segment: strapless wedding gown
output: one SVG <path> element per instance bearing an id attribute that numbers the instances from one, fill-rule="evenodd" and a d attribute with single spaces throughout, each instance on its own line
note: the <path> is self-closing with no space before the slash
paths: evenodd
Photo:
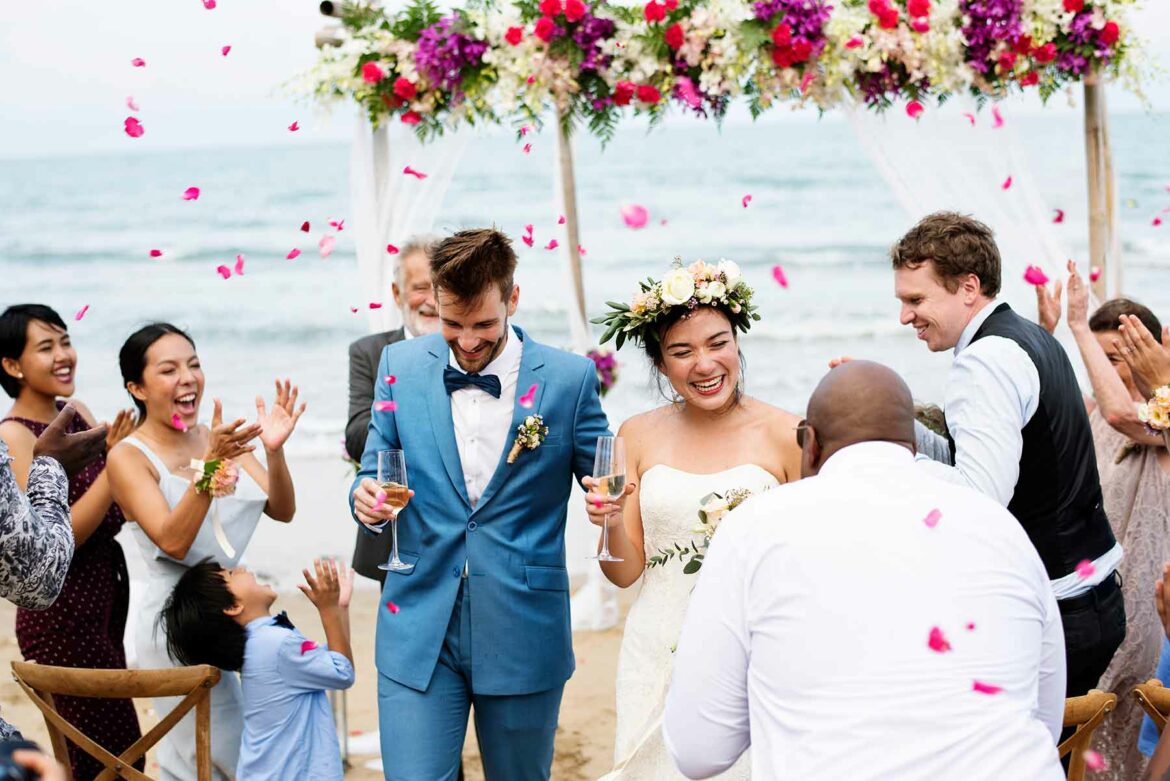
<path id="1" fill-rule="evenodd" d="M 675 781 L 683 779 L 668 754 L 661 733 L 661 721 L 671 674 L 674 651 L 697 575 L 685 575 L 677 558 L 662 566 L 646 569 L 642 577 L 641 589 L 629 612 L 622 641 L 617 672 L 615 767 L 602 781 Z M 748 489 L 757 494 L 779 485 L 775 477 L 758 465 L 745 464 L 713 474 L 690 474 L 665 465 L 655 465 L 641 476 L 640 507 L 647 558 L 674 544 L 687 545 L 700 537 L 691 531 L 698 523 L 697 512 L 701 498 L 713 492 L 723 493 L 733 489 Z M 747 781 L 751 776 L 749 758 L 745 755 L 729 770 L 717 777 L 726 781 Z"/>

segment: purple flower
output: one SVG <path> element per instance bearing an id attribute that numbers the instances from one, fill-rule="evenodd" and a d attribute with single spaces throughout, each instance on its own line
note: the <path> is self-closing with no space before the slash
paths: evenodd
<path id="1" fill-rule="evenodd" d="M 760 0 L 752 4 L 753 11 L 757 19 L 771 26 L 783 22 L 791 28 L 793 39 L 804 39 L 813 45 L 813 57 L 817 56 L 823 51 L 825 44 L 823 29 L 831 14 L 832 6 L 827 4 L 822 0 Z"/>
<path id="2" fill-rule="evenodd" d="M 587 13 L 580 21 L 571 37 L 584 55 L 579 66 L 579 72 L 597 72 L 608 67 L 612 59 L 602 53 L 600 46 L 601 42 L 612 37 L 616 30 L 616 25 L 612 20 L 600 18 Z"/>
<path id="3" fill-rule="evenodd" d="M 456 91 L 462 82 L 464 69 L 480 64 L 488 44 L 452 30 L 460 19 L 456 16 L 448 16 L 422 31 L 416 46 L 415 57 L 417 68 L 433 85 L 448 91 Z"/>
<path id="4" fill-rule="evenodd" d="M 973 70 L 985 74 L 991 70 L 998 55 L 997 50 L 1001 42 L 1013 42 L 1022 35 L 1021 0 L 961 0 L 960 9 L 968 21 L 961 30 L 967 43 L 967 62 Z"/>

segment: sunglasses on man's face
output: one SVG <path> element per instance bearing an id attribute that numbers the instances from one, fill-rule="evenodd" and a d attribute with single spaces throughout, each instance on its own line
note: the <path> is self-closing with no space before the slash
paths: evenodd
<path id="1" fill-rule="evenodd" d="M 809 425 L 805 419 L 802 419 L 795 428 L 796 440 L 799 447 L 803 449 L 805 444 L 806 431 L 812 430 L 815 438 L 815 430 Z"/>

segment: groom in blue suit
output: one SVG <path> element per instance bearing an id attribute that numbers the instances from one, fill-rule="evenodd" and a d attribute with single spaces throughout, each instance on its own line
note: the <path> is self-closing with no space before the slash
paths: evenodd
<path id="1" fill-rule="evenodd" d="M 394 781 L 453 781 L 458 771 L 470 706 L 474 706 L 476 728 L 487 781 L 548 780 L 562 690 L 574 670 L 564 536 L 572 480 L 591 473 L 597 437 L 610 434 L 591 361 L 538 343 L 508 321 L 517 308 L 519 289 L 513 281 L 516 258 L 508 238 L 494 229 L 460 231 L 437 245 L 431 262 L 442 333 L 389 345 L 382 354 L 368 439 L 352 494 L 353 515 L 370 533 L 379 533 L 394 511 L 378 502 L 377 453 L 390 448 L 404 450 L 412 499 L 398 517 L 400 559 L 415 566 L 409 572 L 388 572 L 377 624 L 376 657 L 381 742 L 385 777 Z M 517 430 L 539 414 L 548 433 L 525 442 Z"/>

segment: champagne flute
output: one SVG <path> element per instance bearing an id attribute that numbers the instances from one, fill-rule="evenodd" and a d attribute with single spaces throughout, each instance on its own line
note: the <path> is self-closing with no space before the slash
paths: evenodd
<path id="1" fill-rule="evenodd" d="M 378 482 L 381 490 L 385 495 L 384 503 L 394 510 L 394 514 L 390 521 L 392 540 L 392 553 L 389 561 L 378 566 L 379 570 L 405 572 L 413 571 L 414 565 L 402 561 L 399 557 L 397 526 L 397 516 L 410 500 L 405 459 L 403 450 L 384 450 L 378 452 Z"/>
<path id="2" fill-rule="evenodd" d="M 626 466 L 624 442 L 620 437 L 608 436 L 600 436 L 598 440 L 595 456 L 594 478 L 596 482 L 594 492 L 603 496 L 608 501 L 615 501 L 624 495 L 626 482 Z M 592 560 L 618 562 L 624 559 L 610 555 L 609 547 L 609 515 L 607 514 L 603 530 L 601 551 L 597 555 L 588 557 Z"/>

